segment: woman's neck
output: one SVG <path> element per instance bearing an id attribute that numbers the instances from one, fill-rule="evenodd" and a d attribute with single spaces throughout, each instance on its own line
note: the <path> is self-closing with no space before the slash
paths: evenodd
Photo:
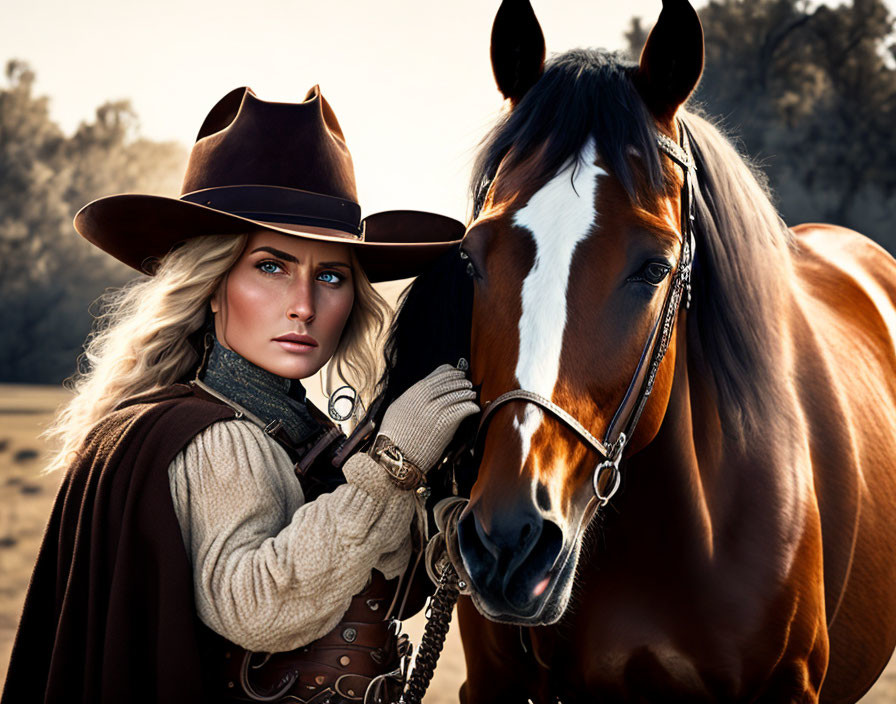
<path id="1" fill-rule="evenodd" d="M 205 368 L 201 375 L 202 381 L 219 393 L 238 403 L 267 424 L 279 420 L 291 441 L 298 446 L 320 428 L 320 424 L 311 417 L 305 402 L 305 390 L 299 381 L 278 376 L 252 363 L 234 351 L 224 347 L 214 338 Z"/>

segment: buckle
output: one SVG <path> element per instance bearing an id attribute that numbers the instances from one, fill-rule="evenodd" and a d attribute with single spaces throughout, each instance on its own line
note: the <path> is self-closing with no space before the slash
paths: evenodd
<path id="1" fill-rule="evenodd" d="M 409 461 L 391 439 L 381 434 L 376 437 L 374 444 L 370 451 L 370 455 L 383 467 L 394 484 L 402 489 L 416 489 L 425 484 L 426 476 L 416 465 Z"/>
<path id="2" fill-rule="evenodd" d="M 619 465 L 627 439 L 626 433 L 620 433 L 615 443 L 611 446 L 608 457 L 596 467 L 592 476 L 593 489 L 600 508 L 606 506 L 618 490 L 621 482 L 621 474 L 619 470 Z"/>
<path id="3" fill-rule="evenodd" d="M 593 475 L 593 488 L 600 507 L 605 507 L 617 491 L 621 482 L 621 475 L 617 463 L 608 461 L 603 461 L 596 469 Z M 605 487 L 603 493 L 601 487 Z"/>

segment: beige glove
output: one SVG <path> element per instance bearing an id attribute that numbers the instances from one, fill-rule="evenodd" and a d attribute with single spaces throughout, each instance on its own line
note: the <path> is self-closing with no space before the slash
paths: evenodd
<path id="1" fill-rule="evenodd" d="M 387 408 L 378 434 L 387 436 L 401 450 L 403 454 L 421 470 L 425 472 L 435 464 L 452 438 L 463 419 L 480 411 L 475 401 L 476 395 L 464 372 L 447 364 L 443 364 L 403 393 Z"/>

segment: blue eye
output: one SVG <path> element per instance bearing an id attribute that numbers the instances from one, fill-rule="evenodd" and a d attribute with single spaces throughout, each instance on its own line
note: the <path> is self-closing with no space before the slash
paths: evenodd
<path id="1" fill-rule="evenodd" d="M 318 274 L 318 280 L 324 281 L 326 283 L 335 284 L 339 284 L 344 281 L 344 277 L 340 274 L 336 272 L 332 271 L 326 271 Z"/>
<path id="2" fill-rule="evenodd" d="M 264 273 L 269 274 L 275 274 L 283 270 L 280 264 L 274 261 L 270 260 L 265 260 L 260 262 L 255 266 Z"/>

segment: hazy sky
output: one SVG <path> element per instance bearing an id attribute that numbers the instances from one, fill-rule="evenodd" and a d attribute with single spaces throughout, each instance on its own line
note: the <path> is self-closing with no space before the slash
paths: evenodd
<path id="1" fill-rule="evenodd" d="M 141 120 L 142 134 L 155 139 L 175 139 L 189 146 L 211 105 L 233 88 L 248 84 L 262 100 L 297 101 L 317 82 L 338 116 L 354 158 L 362 207 L 365 213 L 392 208 L 428 209 L 464 219 L 467 206 L 465 191 L 473 149 L 501 109 L 501 98 L 494 86 L 488 55 L 490 27 L 500 0 L 257 0 L 237 3 L 206 0 L 83 0 L 31 0 L 27 2 L 5 0 L 0 36 L 1 59 L 21 58 L 30 62 L 38 76 L 37 90 L 52 97 L 52 114 L 69 132 L 107 99 L 130 98 Z M 549 53 L 581 46 L 623 47 L 623 33 L 634 14 L 652 25 L 661 7 L 661 0 L 533 0 L 533 5 L 544 30 Z"/>

